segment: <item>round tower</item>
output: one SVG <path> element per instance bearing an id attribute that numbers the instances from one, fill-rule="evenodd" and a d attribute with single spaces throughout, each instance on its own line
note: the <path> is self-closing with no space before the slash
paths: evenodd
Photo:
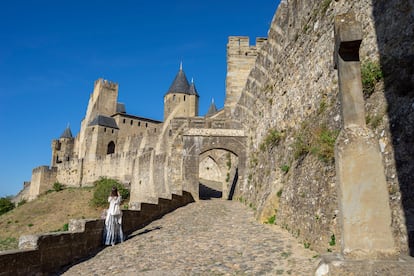
<path id="1" fill-rule="evenodd" d="M 164 121 L 177 117 L 194 117 L 198 116 L 198 106 L 199 96 L 195 86 L 194 82 L 189 83 L 185 74 L 182 68 L 182 64 L 180 64 L 180 68 L 173 82 L 164 97 Z"/>
<path id="2" fill-rule="evenodd" d="M 73 156 L 74 142 L 74 138 L 70 129 L 69 124 L 60 137 L 60 138 L 52 141 L 52 155 L 51 166 L 53 167 L 60 163 L 69 161 L 71 160 Z"/>

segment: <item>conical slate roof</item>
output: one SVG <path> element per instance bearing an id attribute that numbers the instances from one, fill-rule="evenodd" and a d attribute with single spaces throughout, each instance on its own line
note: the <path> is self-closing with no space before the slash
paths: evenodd
<path id="1" fill-rule="evenodd" d="M 194 95 L 199 96 L 194 84 L 193 80 L 190 85 L 184 72 L 182 68 L 182 64 L 181 62 L 179 71 L 176 76 L 174 80 L 166 94 L 176 93 L 180 93 L 190 95 Z"/>
<path id="2" fill-rule="evenodd" d="M 214 102 L 214 99 L 212 99 L 212 101 L 208 111 L 206 115 L 206 116 L 210 116 L 214 115 L 218 111 Z"/>
<path id="3" fill-rule="evenodd" d="M 60 137 L 61 138 L 73 138 L 72 132 L 71 131 L 69 125 L 68 125 L 66 129 L 64 131 Z"/>
<path id="4" fill-rule="evenodd" d="M 167 94 L 174 93 L 181 93 L 188 94 L 190 87 L 189 83 L 182 68 L 180 68 L 180 69 L 174 80 L 167 93 Z"/>
<path id="5" fill-rule="evenodd" d="M 188 94 L 191 95 L 196 95 L 197 97 L 199 96 L 197 90 L 193 81 L 192 79 L 192 81 L 189 88 Z"/>

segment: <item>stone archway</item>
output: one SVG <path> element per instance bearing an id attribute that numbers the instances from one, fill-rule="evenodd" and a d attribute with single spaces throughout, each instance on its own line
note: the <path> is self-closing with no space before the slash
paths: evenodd
<path id="1" fill-rule="evenodd" d="M 199 199 L 206 199 L 215 198 L 232 199 L 229 195 L 238 166 L 238 156 L 234 154 L 234 153 L 224 149 L 211 149 L 207 151 L 200 153 L 199 162 Z"/>
<path id="2" fill-rule="evenodd" d="M 200 189 L 199 185 L 200 163 L 209 151 L 223 150 L 233 156 L 233 165 L 228 172 L 228 185 L 223 185 L 223 197 L 225 198 L 232 199 L 233 195 L 237 194 L 238 190 L 235 186 L 240 184 L 245 167 L 246 157 L 246 138 L 242 130 L 216 129 L 189 129 L 183 136 L 184 147 L 183 164 L 183 190 L 190 192 L 194 199 L 199 199 Z"/>

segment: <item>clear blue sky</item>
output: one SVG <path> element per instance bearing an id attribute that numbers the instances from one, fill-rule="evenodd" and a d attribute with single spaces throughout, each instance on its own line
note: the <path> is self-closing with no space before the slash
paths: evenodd
<path id="1" fill-rule="evenodd" d="M 119 83 L 119 102 L 126 103 L 126 113 L 163 121 L 163 97 L 178 72 L 180 61 L 189 81 L 193 78 L 200 97 L 200 115 L 205 115 L 213 97 L 218 108 L 223 108 L 225 93 L 226 59 L 226 47 L 228 36 L 235 35 L 249 36 L 252 44 L 256 37 L 266 36 L 279 1 L 269 0 L 244 1 L 240 0 L 217 0 L 201 1 L 195 0 L 143 1 L 139 0 L 99 1 L 78 0 L 46 1 L 40 0 L 26 1 L 2 1 L 0 8 L 0 147 L 0 196 L 15 195 L 22 189 L 24 181 L 30 181 L 33 167 L 51 164 L 51 140 L 58 138 L 69 123 L 74 136 L 78 134 L 81 121 L 85 115 L 87 104 L 96 79 L 102 78 Z"/>

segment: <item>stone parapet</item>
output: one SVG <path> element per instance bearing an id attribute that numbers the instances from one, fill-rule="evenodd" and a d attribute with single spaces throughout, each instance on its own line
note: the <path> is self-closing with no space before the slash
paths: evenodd
<path id="1" fill-rule="evenodd" d="M 79 260 L 92 255 L 103 248 L 102 240 L 104 227 L 104 220 L 100 219 L 86 220 L 70 220 L 69 231 L 36 235 L 28 235 L 20 237 L 19 246 L 20 250 L 3 251 L 0 255 L 0 276 L 13 275 L 50 275 L 69 266 Z M 184 191 L 182 196 L 176 195 L 172 195 L 172 199 L 159 199 L 157 204 L 152 204 L 142 203 L 140 207 L 141 211 L 123 210 L 123 229 L 125 234 L 128 235 L 155 220 L 176 209 L 194 201 L 191 195 Z"/>

